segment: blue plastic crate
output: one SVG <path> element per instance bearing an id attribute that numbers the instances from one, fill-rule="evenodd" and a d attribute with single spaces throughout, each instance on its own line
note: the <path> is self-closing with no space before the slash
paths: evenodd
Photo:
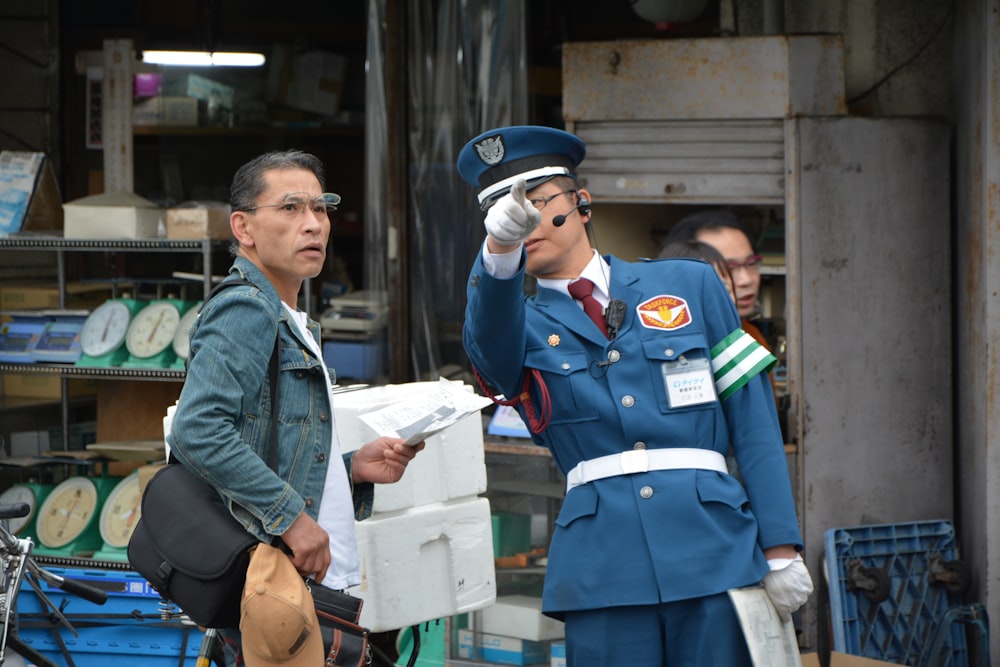
<path id="1" fill-rule="evenodd" d="M 68 579 L 79 580 L 106 591 L 109 597 L 104 605 L 98 605 L 42 582 L 42 589 L 56 607 L 60 609 L 77 631 L 78 637 L 56 621 L 27 582 L 22 585 L 17 607 L 20 639 L 59 665 L 67 664 L 58 640 L 63 642 L 78 667 L 139 667 L 194 666 L 203 634 L 197 627 L 174 620 L 163 622 L 159 613 L 160 596 L 141 575 L 134 571 L 47 567 L 49 571 Z"/>
<path id="2" fill-rule="evenodd" d="M 911 523 L 872 525 L 828 530 L 825 535 L 825 555 L 829 587 L 834 650 L 902 665 L 921 665 L 945 614 L 951 609 L 963 605 L 957 588 L 932 580 L 931 571 L 943 563 L 954 563 L 958 559 L 954 528 L 949 521 L 926 521 Z M 961 625 L 952 625 L 944 641 L 939 667 L 965 667 L 969 660 L 964 629 Z"/>
<path id="3" fill-rule="evenodd" d="M 70 655 L 76 667 L 181 667 L 195 667 L 199 648 L 203 634 L 194 626 L 185 629 L 119 625 L 98 627 L 76 627 L 79 636 L 74 637 L 72 633 L 61 626 L 56 630 Z M 68 662 L 52 629 L 44 628 L 22 628 L 19 632 L 20 639 L 58 665 L 67 666 Z M 184 646 L 185 634 L 188 642 Z"/>
<path id="4" fill-rule="evenodd" d="M 122 570 L 107 570 L 96 568 L 64 568 L 45 566 L 49 571 L 65 578 L 82 582 L 108 592 L 106 604 L 99 605 L 71 594 L 42 581 L 41 586 L 47 597 L 70 619 L 95 614 L 102 616 L 111 624 L 138 623 L 148 620 L 159 620 L 159 595 L 143 577 L 134 571 Z M 22 585 L 18 601 L 18 613 L 30 617 L 49 613 L 26 580 Z"/>

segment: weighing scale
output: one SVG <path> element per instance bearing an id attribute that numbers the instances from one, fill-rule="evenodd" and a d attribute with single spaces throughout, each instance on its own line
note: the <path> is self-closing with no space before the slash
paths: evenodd
<path id="1" fill-rule="evenodd" d="M 128 351 L 125 346 L 126 333 L 134 316 L 145 306 L 145 302 L 129 298 L 122 298 L 107 301 L 92 312 L 85 322 L 80 334 L 82 355 L 76 365 L 88 367 L 109 367 L 121 365 L 128 357 Z"/>
<path id="2" fill-rule="evenodd" d="M 203 301 L 199 301 L 188 309 L 186 313 L 182 316 L 177 328 L 172 344 L 174 353 L 177 357 L 172 365 L 174 369 L 185 370 L 190 347 L 190 331 L 199 312 Z"/>
<path id="3" fill-rule="evenodd" d="M 127 548 L 130 538 L 141 515 L 141 488 L 137 470 L 122 479 L 111 491 L 104 502 L 99 519 L 99 531 L 104 545 L 92 556 L 96 560 L 128 561 Z"/>
<path id="4" fill-rule="evenodd" d="M 43 362 L 73 363 L 79 360 L 82 354 L 80 339 L 83 326 L 89 315 L 88 311 L 53 311 L 50 318 L 33 350 L 34 361 Z"/>
<path id="5" fill-rule="evenodd" d="M 53 485 L 30 482 L 15 484 L 0 494 L 0 504 L 26 503 L 29 507 L 29 512 L 26 516 L 8 519 L 8 526 L 11 533 L 22 539 L 30 538 L 33 542 L 38 543 L 36 523 L 39 512 L 39 508 L 53 488 Z"/>
<path id="6" fill-rule="evenodd" d="M 22 313 L 7 313 L 13 318 L 12 322 L 0 324 L 0 362 L 21 363 L 34 363 L 34 349 L 41 337 L 49 320 L 49 316 L 20 312 Z"/>
<path id="7" fill-rule="evenodd" d="M 39 555 L 60 557 L 91 556 L 103 543 L 99 523 L 100 510 L 104 501 L 121 478 L 104 477 L 94 478 L 77 476 L 68 478 L 54 487 L 40 507 L 36 524 L 37 534 L 39 543 L 34 552 Z"/>
<path id="8" fill-rule="evenodd" d="M 191 307 L 189 302 L 173 299 L 164 299 L 151 302 L 134 316 L 126 334 L 126 346 L 129 353 L 128 359 L 122 363 L 122 367 L 163 369 L 171 367 L 176 357 L 173 347 L 173 342 L 180 324 L 181 316 Z"/>

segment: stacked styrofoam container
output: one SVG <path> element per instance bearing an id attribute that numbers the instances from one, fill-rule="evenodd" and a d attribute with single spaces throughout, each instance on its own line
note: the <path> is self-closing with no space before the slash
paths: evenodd
<path id="1" fill-rule="evenodd" d="M 347 591 L 364 599 L 361 623 L 375 632 L 402 628 L 437 619 L 482 609 L 495 603 L 496 595 L 491 515 L 488 500 L 477 496 L 487 490 L 481 415 L 477 412 L 427 439 L 424 449 L 410 462 L 402 479 L 393 485 L 376 485 L 372 517 L 355 523 L 363 583 Z M 379 437 L 359 416 L 386 405 L 427 394 L 439 387 L 439 382 L 418 382 L 375 387 L 334 394 L 334 415 L 342 452 L 352 451 Z"/>

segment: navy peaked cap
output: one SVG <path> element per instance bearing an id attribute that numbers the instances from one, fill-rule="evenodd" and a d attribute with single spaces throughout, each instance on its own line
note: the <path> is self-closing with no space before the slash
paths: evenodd
<path id="1" fill-rule="evenodd" d="M 560 175 L 575 177 L 575 169 L 585 157 L 587 147 L 578 137 L 562 130 L 541 126 L 513 126 L 486 131 L 468 142 L 459 153 L 457 167 L 462 178 L 479 189 L 479 202 L 485 208 L 509 191 L 516 179 L 524 179 L 529 189 Z"/>

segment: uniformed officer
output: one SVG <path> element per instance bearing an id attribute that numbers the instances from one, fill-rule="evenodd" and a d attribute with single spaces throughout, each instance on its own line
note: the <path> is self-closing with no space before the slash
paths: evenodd
<path id="1" fill-rule="evenodd" d="M 735 667 L 752 664 L 727 589 L 762 584 L 784 619 L 806 601 L 813 584 L 798 552 L 802 547 L 782 441 L 766 371 L 775 359 L 743 331 L 734 304 L 711 266 L 697 260 L 669 259 L 631 263 L 597 253 L 589 244 L 590 193 L 578 183 L 574 172 L 586 153 L 578 137 L 549 127 L 519 126 L 490 130 L 471 140 L 458 156 L 458 171 L 478 192 L 488 235 L 471 271 L 463 339 L 469 359 L 486 384 L 512 398 L 538 444 L 547 446 L 567 479 L 567 493 L 553 531 L 543 594 L 543 612 L 564 620 L 569 667 Z M 727 474 L 724 456 L 732 443 L 745 485 Z M 537 278 L 537 294 L 524 297 L 525 274 Z"/>

